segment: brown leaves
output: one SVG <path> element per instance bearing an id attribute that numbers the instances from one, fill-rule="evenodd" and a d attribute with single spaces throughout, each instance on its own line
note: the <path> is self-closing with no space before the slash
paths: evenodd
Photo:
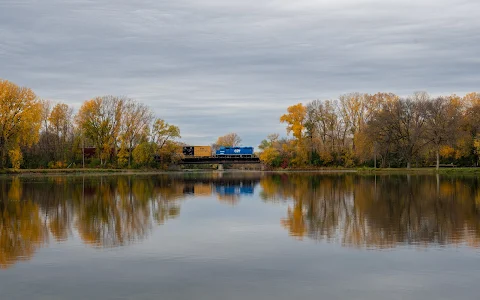
<path id="1" fill-rule="evenodd" d="M 229 133 L 225 135 L 218 138 L 215 144 L 216 146 L 231 147 L 239 146 L 240 145 L 242 140 L 238 134 L 234 133 Z"/>

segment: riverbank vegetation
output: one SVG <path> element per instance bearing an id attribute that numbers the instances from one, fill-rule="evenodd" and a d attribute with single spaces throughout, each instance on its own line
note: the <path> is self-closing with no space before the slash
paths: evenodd
<path id="1" fill-rule="evenodd" d="M 461 97 L 456 95 L 433 97 L 424 92 L 417 92 L 409 97 L 403 98 L 391 93 L 364 94 L 358 93 L 345 94 L 334 100 L 314 100 L 305 105 L 301 103 L 288 107 L 287 113 L 280 117 L 280 122 L 287 124 L 287 133 L 292 134 L 292 138 L 279 138 L 279 134 L 272 134 L 260 143 L 260 157 L 263 162 L 273 168 L 344 167 L 378 167 L 387 168 L 436 167 L 447 166 L 478 167 L 480 162 L 480 93 L 471 93 Z"/>
<path id="2" fill-rule="evenodd" d="M 156 118 L 150 109 L 145 105 L 127 97 L 107 96 L 95 97 L 84 102 L 75 115 L 72 107 L 64 103 L 57 103 L 39 99 L 31 89 L 19 86 L 7 80 L 0 80 L 0 169 L 7 168 L 19 169 L 24 168 L 31 169 L 40 168 L 59 169 L 84 167 L 89 168 L 126 168 L 149 167 L 164 167 L 178 159 L 181 145 L 176 141 L 180 136 L 180 129 L 160 118 Z"/>

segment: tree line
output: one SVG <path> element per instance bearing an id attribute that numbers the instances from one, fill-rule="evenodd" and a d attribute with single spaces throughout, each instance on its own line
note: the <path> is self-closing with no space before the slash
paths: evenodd
<path id="1" fill-rule="evenodd" d="M 335 166 L 352 167 L 356 166 L 385 167 L 409 167 L 433 166 L 437 168 L 442 164 L 452 164 L 460 166 L 480 166 L 480 93 L 469 93 L 462 97 L 456 95 L 432 97 L 425 92 L 416 92 L 408 97 L 400 97 L 391 93 L 379 93 L 375 94 L 351 93 L 342 95 L 337 99 L 321 101 L 313 100 L 305 105 L 301 103 L 288 107 L 287 113 L 280 117 L 280 122 L 287 124 L 287 134 L 292 134 L 293 138 L 279 138 L 279 134 L 272 134 L 262 141 L 259 147 L 261 151 L 260 157 L 264 163 L 273 167 Z"/>
<path id="2" fill-rule="evenodd" d="M 96 97 L 83 103 L 75 115 L 72 107 L 64 103 L 53 103 L 52 101 L 39 99 L 30 88 L 19 86 L 7 80 L 0 80 L 0 169 L 6 167 L 21 168 L 61 168 L 74 166 L 107 167 L 131 167 L 153 165 L 155 155 L 160 162 L 166 164 L 178 159 L 179 147 L 180 129 L 162 119 L 155 117 L 150 108 L 145 105 L 127 97 L 109 96 Z M 89 154 L 85 160 L 85 149 L 94 149 Z"/>

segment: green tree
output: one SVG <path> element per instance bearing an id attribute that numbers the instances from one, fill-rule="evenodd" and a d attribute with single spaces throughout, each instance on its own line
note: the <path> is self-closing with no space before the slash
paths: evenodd
<path id="1" fill-rule="evenodd" d="M 144 166 L 148 165 L 152 163 L 154 159 L 154 155 L 156 151 L 156 145 L 150 142 L 143 142 L 136 146 L 134 150 L 133 151 L 133 158 L 135 163 L 139 165 Z"/>

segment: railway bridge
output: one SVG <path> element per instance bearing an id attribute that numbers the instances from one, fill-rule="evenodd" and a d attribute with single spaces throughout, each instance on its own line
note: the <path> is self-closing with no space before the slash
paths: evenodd
<path id="1" fill-rule="evenodd" d="M 260 159 L 257 157 L 238 157 L 220 156 L 222 157 L 216 156 L 212 156 L 210 157 L 186 157 L 179 161 L 179 164 L 260 164 Z"/>

